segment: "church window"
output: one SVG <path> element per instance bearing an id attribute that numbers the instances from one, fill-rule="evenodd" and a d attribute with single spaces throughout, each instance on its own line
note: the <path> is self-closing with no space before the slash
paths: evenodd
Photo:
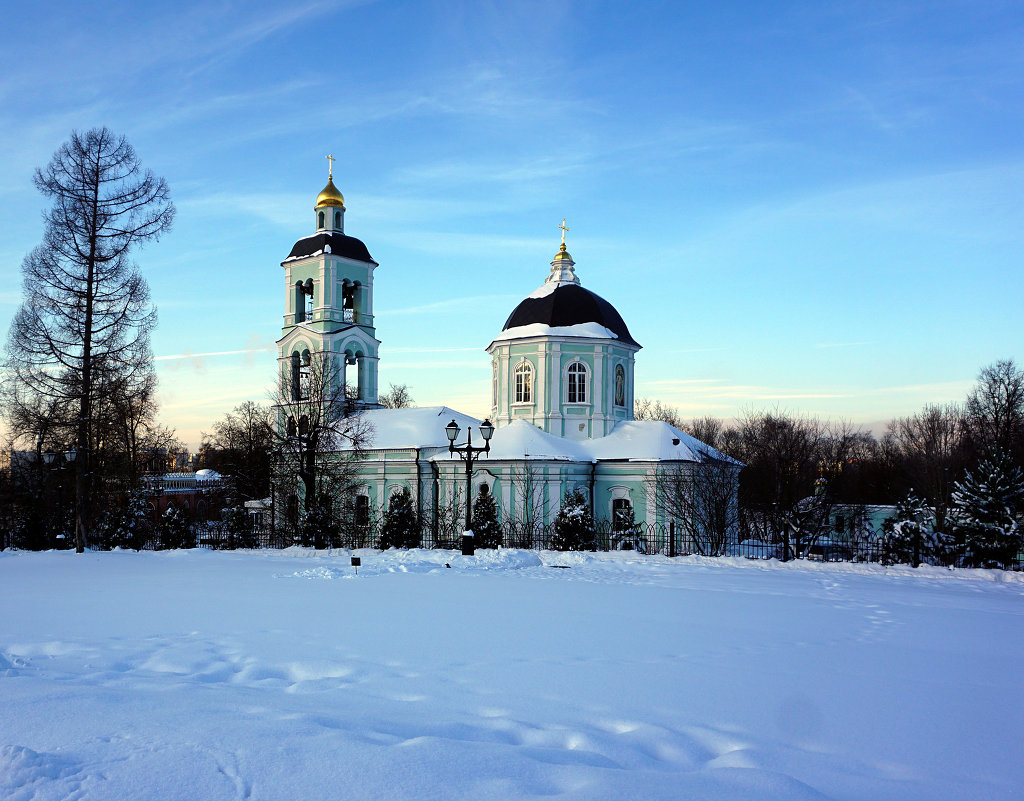
<path id="1" fill-rule="evenodd" d="M 309 351 L 307 350 L 302 353 L 300 362 L 299 373 L 299 400 L 307 400 L 310 396 L 310 385 L 311 357 Z"/>
<path id="2" fill-rule="evenodd" d="M 334 228 L 340 230 L 342 225 L 341 222 L 342 216 L 340 211 L 334 211 Z"/>
<path id="3" fill-rule="evenodd" d="M 529 362 L 524 361 L 516 366 L 514 378 L 514 403 L 532 403 L 532 384 L 533 372 L 532 367 Z"/>
<path id="4" fill-rule="evenodd" d="M 296 351 L 291 354 L 291 397 L 292 401 L 296 401 L 301 400 L 301 358 L 298 352 Z"/>
<path id="5" fill-rule="evenodd" d="M 325 224 L 325 214 L 322 210 L 318 215 L 318 228 L 323 229 Z"/>
<path id="6" fill-rule="evenodd" d="M 347 322 L 356 322 L 355 309 L 355 297 L 358 287 L 358 283 L 351 283 L 345 278 L 342 283 L 342 299 L 343 319 Z"/>
<path id="7" fill-rule="evenodd" d="M 567 372 L 567 401 L 570 403 L 587 403 L 587 368 L 583 363 L 577 361 L 569 365 Z"/>
<path id="8" fill-rule="evenodd" d="M 616 366 L 614 374 L 614 404 L 621 407 L 625 405 L 625 376 L 622 364 Z"/>
<path id="9" fill-rule="evenodd" d="M 626 498 L 616 498 L 612 500 L 612 520 L 613 530 L 618 531 L 624 531 L 632 528 L 634 524 L 633 517 L 633 509 L 630 500 Z"/>
<path id="10" fill-rule="evenodd" d="M 294 294 L 294 301 L 295 323 L 301 322 L 305 319 L 304 288 L 301 281 L 297 281 L 295 285 Z"/>
<path id="11" fill-rule="evenodd" d="M 368 527 L 370 522 L 369 505 L 369 496 L 365 495 L 358 495 L 355 497 L 354 518 L 355 527 L 363 528 Z"/>

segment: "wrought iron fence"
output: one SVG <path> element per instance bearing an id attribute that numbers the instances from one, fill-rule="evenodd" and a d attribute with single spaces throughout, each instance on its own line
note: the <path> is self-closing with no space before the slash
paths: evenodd
<path id="1" fill-rule="evenodd" d="M 857 562 L 887 564 L 908 564 L 914 561 L 904 545 L 897 549 L 883 536 L 868 532 L 837 534 L 833 532 L 818 536 L 781 533 L 760 537 L 735 533 L 722 537 L 689 536 L 673 524 L 661 525 L 638 524 L 624 529 L 603 521 L 581 536 L 569 539 L 550 525 L 504 521 L 491 544 L 511 548 L 594 551 L 628 551 L 669 556 L 743 557 L 749 559 L 807 560 L 827 562 Z M 340 549 L 380 548 L 383 533 L 381 521 L 372 519 L 369 523 L 341 525 L 331 531 L 311 533 L 257 525 L 237 529 L 220 522 L 194 523 L 186 534 L 168 538 L 156 525 L 125 540 L 93 543 L 100 548 L 120 547 L 141 550 L 194 547 L 223 550 L 244 549 L 280 549 L 292 546 Z M 461 544 L 462 528 L 452 524 L 428 523 L 402 539 L 410 545 L 426 548 L 457 549 Z M 49 532 L 24 539 L 4 531 L 0 545 L 34 550 L 73 547 L 73 541 L 61 533 Z M 976 566 L 966 544 L 954 545 L 939 554 L 924 548 L 917 554 L 919 563 L 955 567 Z M 1024 569 L 1024 542 L 1013 556 L 1002 561 L 1002 568 L 1016 570 Z"/>

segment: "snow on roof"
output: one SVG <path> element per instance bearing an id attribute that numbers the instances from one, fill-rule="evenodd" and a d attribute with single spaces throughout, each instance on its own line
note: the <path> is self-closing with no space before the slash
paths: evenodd
<path id="1" fill-rule="evenodd" d="M 444 406 L 369 410 L 362 413 L 362 420 L 369 423 L 373 429 L 366 447 L 370 449 L 437 447 L 447 447 L 449 442 L 444 428 L 453 418 L 463 431 L 469 426 L 478 427 L 482 421 Z"/>
<path id="2" fill-rule="evenodd" d="M 546 459 L 589 462 L 593 459 L 586 453 L 581 443 L 550 434 L 523 420 L 517 420 L 496 430 L 491 441 L 491 449 L 487 458 L 494 459 Z"/>
<path id="3" fill-rule="evenodd" d="M 626 421 L 618 423 L 610 435 L 592 440 L 572 440 L 548 433 L 523 420 L 517 420 L 495 430 L 487 458 L 495 460 L 527 459 L 590 462 L 602 460 L 655 461 L 703 461 L 709 458 L 741 464 L 695 438 L 661 421 Z M 484 444 L 479 432 L 480 420 L 445 406 L 367 410 L 360 415 L 373 429 L 366 449 L 448 448 L 445 426 L 454 419 L 461 429 L 455 444 L 466 444 L 466 428 L 473 427 L 474 447 Z M 448 459 L 447 451 L 432 458 Z"/>
<path id="4" fill-rule="evenodd" d="M 500 341 L 537 336 L 563 336 L 593 338 L 618 339 L 617 335 L 605 326 L 592 322 L 564 326 L 551 326 L 541 323 L 533 323 L 506 329 L 496 336 L 494 342 Z"/>
<path id="5" fill-rule="evenodd" d="M 623 459 L 631 461 L 674 460 L 699 462 L 708 459 L 714 459 L 741 464 L 708 445 L 662 421 L 624 421 L 617 424 L 612 433 L 604 437 L 582 442 L 583 448 L 594 459 Z"/>

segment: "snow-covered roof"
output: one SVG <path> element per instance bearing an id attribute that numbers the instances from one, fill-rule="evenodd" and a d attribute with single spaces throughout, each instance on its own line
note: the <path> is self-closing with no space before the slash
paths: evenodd
<path id="1" fill-rule="evenodd" d="M 607 327 L 593 322 L 564 326 L 552 326 L 541 323 L 533 323 L 506 329 L 496 336 L 494 341 L 500 341 L 537 336 L 560 336 L 617 339 L 617 335 Z"/>
<path id="2" fill-rule="evenodd" d="M 573 440 L 548 433 L 525 421 L 517 420 L 495 430 L 487 458 L 495 460 L 531 459 L 588 462 L 604 460 L 651 461 L 703 461 L 709 458 L 740 464 L 686 433 L 660 421 L 621 421 L 608 436 L 591 440 Z M 484 445 L 479 433 L 480 420 L 444 406 L 367 410 L 361 416 L 372 428 L 367 449 L 445 448 L 445 452 L 432 457 L 436 459 L 448 459 L 446 426 L 453 418 L 461 430 L 456 444 L 466 444 L 466 428 L 473 427 L 474 446 Z"/>
<path id="3" fill-rule="evenodd" d="M 584 449 L 594 460 L 623 459 L 633 461 L 703 461 L 710 458 L 740 464 L 731 458 L 684 432 L 662 421 L 624 421 L 617 424 L 613 431 L 607 436 L 581 442 Z"/>
<path id="4" fill-rule="evenodd" d="M 361 414 L 362 420 L 372 425 L 372 432 L 366 447 L 370 449 L 384 449 L 438 447 L 447 447 L 449 442 L 444 428 L 453 418 L 463 431 L 469 426 L 478 427 L 482 421 L 444 406 L 368 410 Z"/>
<path id="5" fill-rule="evenodd" d="M 491 449 L 488 455 L 488 459 L 546 459 L 588 462 L 592 460 L 583 448 L 581 443 L 550 434 L 523 420 L 517 420 L 496 430 L 491 441 Z"/>

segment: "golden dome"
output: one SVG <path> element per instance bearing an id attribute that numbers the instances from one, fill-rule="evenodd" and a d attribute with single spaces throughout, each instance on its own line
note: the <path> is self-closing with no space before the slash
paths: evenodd
<path id="1" fill-rule="evenodd" d="M 328 183 L 318 196 L 316 202 L 315 209 L 319 209 L 326 206 L 339 206 L 343 209 L 345 208 L 343 195 L 335 186 L 332 179 L 329 179 Z"/>
<path id="2" fill-rule="evenodd" d="M 568 252 L 564 243 L 562 243 L 559 252 L 554 256 L 554 261 L 568 260 L 566 261 L 574 262 L 571 256 Z"/>

